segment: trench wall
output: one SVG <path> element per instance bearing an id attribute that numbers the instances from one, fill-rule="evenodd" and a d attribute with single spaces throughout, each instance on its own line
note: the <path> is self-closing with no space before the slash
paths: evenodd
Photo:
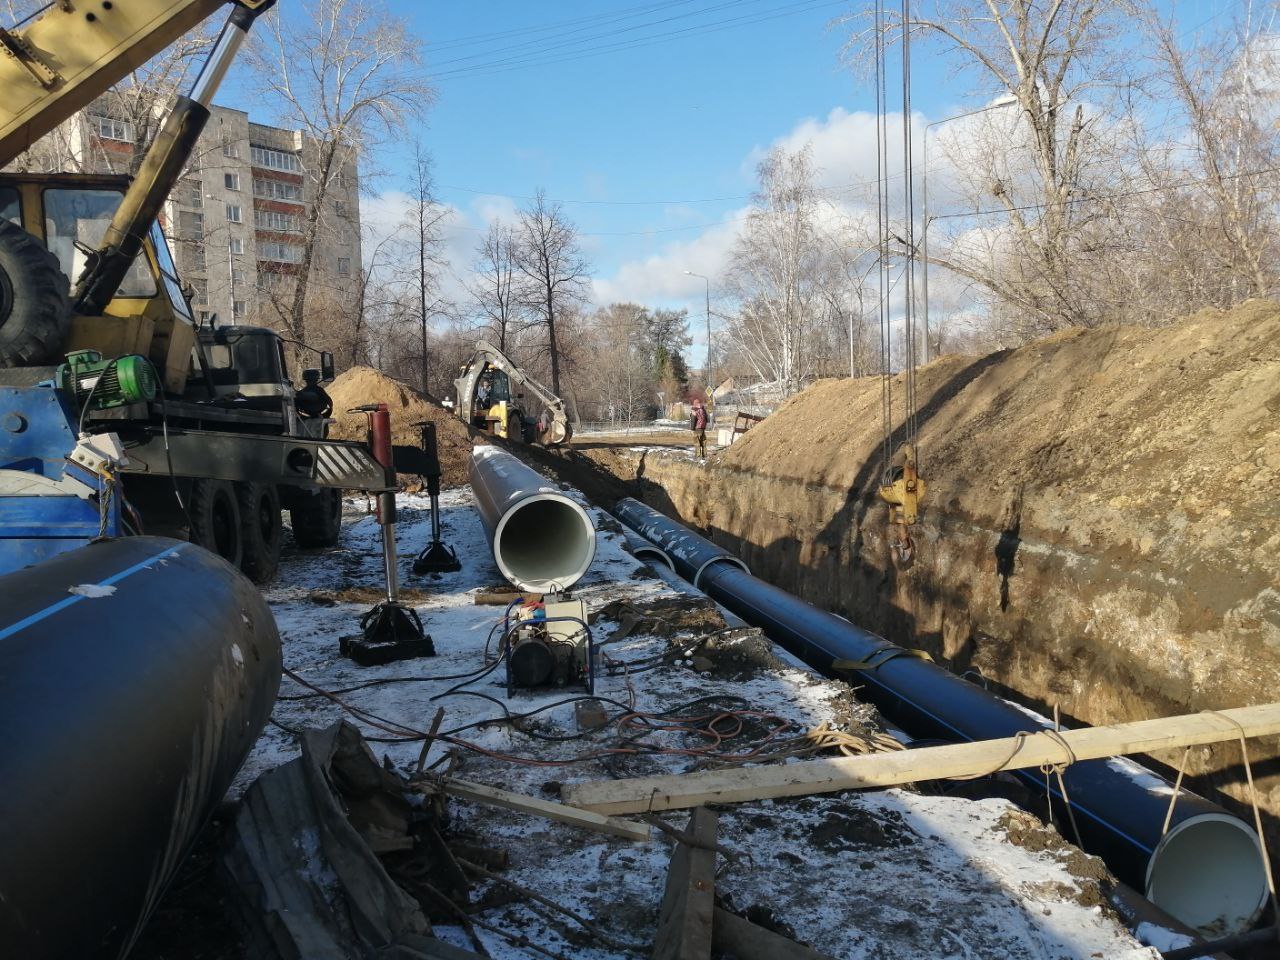
<path id="1" fill-rule="evenodd" d="M 921 371 L 920 446 L 929 491 L 911 567 L 896 567 L 888 549 L 886 510 L 874 494 L 881 473 L 878 382 L 840 381 L 817 384 L 706 464 L 663 451 L 586 452 L 627 484 L 633 494 L 741 554 L 755 574 L 903 645 L 924 649 L 957 672 L 972 671 L 1048 714 L 1056 704 L 1065 719 L 1098 724 L 1274 701 L 1280 694 L 1280 306 L 1254 302 L 1230 314 L 1207 314 L 1166 329 L 1076 332 L 988 358 L 944 358 Z M 1246 801 L 1239 745 L 1194 750 L 1188 760 L 1195 788 Z M 1280 848 L 1280 740 L 1250 743 L 1273 851 Z M 1177 766 L 1182 753 L 1154 759 Z"/>

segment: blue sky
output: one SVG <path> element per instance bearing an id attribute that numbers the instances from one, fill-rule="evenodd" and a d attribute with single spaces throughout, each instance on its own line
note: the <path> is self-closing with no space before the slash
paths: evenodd
<path id="1" fill-rule="evenodd" d="M 714 275 L 721 271 L 752 187 L 754 159 L 776 141 L 795 149 L 812 140 L 820 186 L 845 188 L 852 179 L 874 177 L 873 94 L 840 60 L 849 28 L 832 25 L 837 16 L 867 4 L 848 0 L 579 0 L 554 3 L 385 0 L 426 43 L 428 72 L 436 76 L 438 97 L 419 136 L 434 160 L 439 199 L 457 209 L 449 230 L 449 253 L 459 295 L 479 235 L 494 216 L 508 216 L 539 188 L 565 204 L 593 267 L 597 302 L 624 299 L 701 311 L 703 281 L 682 275 L 685 268 Z M 915 59 L 912 101 L 921 124 L 987 103 L 982 92 L 966 88 L 936 56 L 927 51 Z M 395 174 L 412 168 L 412 145 L 383 148 L 374 163 L 389 173 L 370 183 L 363 214 L 375 233 L 388 229 L 401 217 L 408 180 Z M 1237 0 L 1183 0 L 1177 5 L 1184 24 L 1205 21 L 1234 7 Z"/>
<path id="2" fill-rule="evenodd" d="M 808 117 L 826 117 L 833 108 L 868 109 L 872 100 L 838 59 L 845 31 L 830 24 L 849 4 L 819 0 L 705 0 L 644 4 L 650 11 L 636 17 L 636 0 L 542 4 L 507 2 L 469 4 L 390 2 L 428 42 L 428 70 L 443 74 L 423 138 L 433 156 L 440 198 L 465 210 L 501 209 L 501 202 L 467 190 L 521 198 L 542 187 L 550 198 L 614 202 L 566 204 L 566 211 L 584 233 L 583 244 L 599 277 L 608 278 L 624 266 L 698 238 L 702 225 L 732 217 L 752 190 L 752 155 Z M 543 46 L 598 36 L 588 47 L 627 42 L 674 30 L 700 31 L 566 62 L 538 64 L 497 72 L 450 75 L 446 71 L 530 53 L 530 49 L 500 50 L 517 42 Z M 701 294 L 701 284 L 676 272 L 678 289 L 654 294 L 665 301 L 681 290 Z M 523 32 L 459 46 L 457 40 L 500 30 Z M 543 61 L 579 54 L 580 45 L 544 54 Z M 936 77 L 920 77 L 920 93 L 940 88 Z M 724 197 L 717 202 L 633 203 L 654 200 L 699 201 Z M 388 176 L 379 187 L 393 190 L 396 178 Z M 931 110 L 933 96 L 923 96 L 920 107 Z M 734 25 L 719 22 L 735 16 L 747 19 Z"/>

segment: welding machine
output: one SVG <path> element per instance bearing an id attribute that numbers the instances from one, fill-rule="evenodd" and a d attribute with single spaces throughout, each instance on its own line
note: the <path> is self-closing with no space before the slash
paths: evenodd
<path id="1" fill-rule="evenodd" d="M 594 652 L 585 603 L 579 600 L 550 600 L 523 605 L 515 610 L 506 634 L 507 693 L 510 697 L 516 689 L 528 690 L 554 687 L 581 686 L 591 693 L 594 689 Z"/>

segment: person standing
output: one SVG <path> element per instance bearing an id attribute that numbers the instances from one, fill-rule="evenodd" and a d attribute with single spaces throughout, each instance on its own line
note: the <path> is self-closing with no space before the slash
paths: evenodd
<path id="1" fill-rule="evenodd" d="M 691 412 L 691 429 L 695 432 L 697 456 L 705 461 L 706 455 L 706 431 L 708 424 L 708 414 L 701 398 L 696 398 L 692 401 Z"/>

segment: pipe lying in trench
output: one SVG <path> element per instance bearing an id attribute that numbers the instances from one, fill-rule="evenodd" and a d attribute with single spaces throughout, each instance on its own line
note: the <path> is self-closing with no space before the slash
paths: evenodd
<path id="1" fill-rule="evenodd" d="M 218 557 L 194 545 L 152 536 L 91 543 L 0 579 L 0 771 L 0 953 L 17 958 L 122 957 L 128 953 L 179 866 L 267 722 L 281 679 L 281 649 L 275 623 L 263 597 L 245 577 Z"/>
<path id="2" fill-rule="evenodd" d="M 595 556 L 596 531 L 586 509 L 551 486 L 548 481 L 514 456 L 491 445 L 474 448 L 468 469 L 476 506 L 489 539 L 496 564 L 505 578 L 519 589 L 540 592 L 555 592 L 567 590 L 587 572 Z"/>
<path id="3" fill-rule="evenodd" d="M 630 497 L 617 503 L 614 513 L 621 521 L 665 551 L 679 574 L 744 621 L 761 628 L 774 641 L 821 672 L 833 674 L 832 663 L 844 659 L 867 666 L 855 671 L 861 696 L 875 704 L 887 720 L 914 737 L 966 741 L 1000 738 L 1053 727 L 1046 718 L 999 698 L 927 660 L 905 655 L 906 651 L 751 575 L 738 557 Z M 1185 790 L 1179 795 L 1167 835 L 1161 832 L 1174 788 L 1167 781 L 1127 758 L 1076 762 L 1063 774 L 1084 850 L 1101 855 L 1118 878 L 1142 890 L 1153 903 L 1195 929 L 1240 933 L 1255 921 L 1267 896 L 1266 874 L 1258 838 L 1252 828 L 1217 805 Z M 1037 792 L 1045 790 L 1045 777 L 1038 771 L 1017 772 Z M 1051 789 L 1055 803 L 1063 801 L 1055 785 Z"/>

